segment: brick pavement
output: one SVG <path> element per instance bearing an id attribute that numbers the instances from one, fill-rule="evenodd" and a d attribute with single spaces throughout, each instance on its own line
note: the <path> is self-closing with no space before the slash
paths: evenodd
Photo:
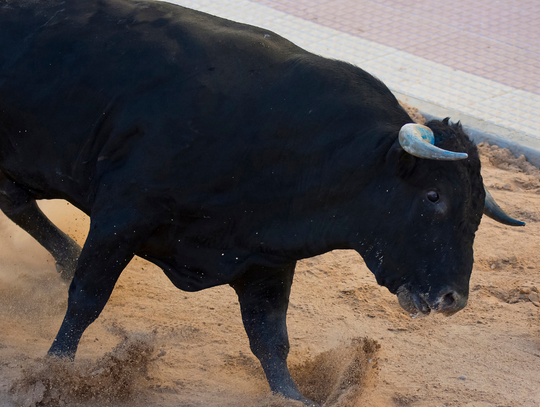
<path id="1" fill-rule="evenodd" d="M 312 22 L 395 48 L 438 63 L 519 89 L 540 94 L 540 0 L 495 1 L 491 0 L 381 0 L 252 0 L 259 3 Z"/>

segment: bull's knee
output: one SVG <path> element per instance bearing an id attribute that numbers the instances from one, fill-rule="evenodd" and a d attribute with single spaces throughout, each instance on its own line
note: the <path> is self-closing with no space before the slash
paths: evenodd
<path id="1" fill-rule="evenodd" d="M 107 301 L 109 297 L 108 295 L 100 295 L 99 290 L 91 286 L 94 284 L 85 284 L 79 281 L 74 280 L 70 285 L 68 302 L 67 317 L 76 320 L 78 325 L 88 326 L 96 320 Z M 87 295 L 86 291 L 90 291 L 94 293 L 94 295 Z M 112 291 L 112 287 L 106 291 Z"/>
<path id="2" fill-rule="evenodd" d="M 261 362 L 274 360 L 285 361 L 288 356 L 290 347 L 286 328 L 284 325 L 285 315 L 278 319 L 268 319 L 260 315 L 250 322 L 244 321 L 245 328 L 250 340 L 250 347 L 252 352 Z"/>
<path id="3" fill-rule="evenodd" d="M 15 183 L 8 179 L 0 173 L 0 209 L 11 219 L 18 223 L 18 219 L 34 201 L 30 194 Z"/>

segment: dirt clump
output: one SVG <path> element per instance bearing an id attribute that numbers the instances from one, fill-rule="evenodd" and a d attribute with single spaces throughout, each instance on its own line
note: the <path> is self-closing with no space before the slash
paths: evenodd
<path id="1" fill-rule="evenodd" d="M 122 335 L 122 340 L 112 351 L 95 361 L 86 360 L 74 362 L 68 360 L 51 357 L 41 358 L 35 361 L 28 361 L 22 370 L 22 377 L 14 381 L 10 391 L 15 402 L 22 407 L 41 407 L 74 406 L 89 400 L 110 404 L 116 401 L 129 400 L 138 387 L 138 382 L 148 376 L 148 367 L 155 354 L 154 340 L 151 334 L 131 333 L 117 329 L 117 335 Z"/>
<path id="2" fill-rule="evenodd" d="M 314 401 L 324 407 L 354 407 L 362 404 L 363 392 L 369 392 L 376 384 L 377 380 L 380 345 L 377 341 L 369 338 L 352 338 L 351 340 L 336 347 L 300 362 L 291 364 L 290 371 L 301 392 L 309 399 Z M 268 394 L 259 400 L 256 407 L 303 407 L 302 403 L 288 400 L 276 395 Z"/>
<path id="3" fill-rule="evenodd" d="M 368 338 L 353 338 L 348 345 L 335 348 L 320 354 L 313 359 L 298 365 L 291 366 L 291 373 L 303 394 L 310 399 L 324 406 L 346 407 L 353 406 L 360 399 L 362 392 L 374 386 L 378 370 L 378 353 L 381 345 L 375 340 Z"/>
<path id="4" fill-rule="evenodd" d="M 539 183 L 534 186 L 534 188 L 540 187 L 540 173 L 540 169 L 528 162 L 524 155 L 521 155 L 517 157 L 509 150 L 505 148 L 500 148 L 496 145 L 491 145 L 485 142 L 479 144 L 477 146 L 482 157 L 488 160 L 490 164 L 497 168 L 518 173 L 523 173 L 534 177 L 534 181 L 538 181 Z"/>

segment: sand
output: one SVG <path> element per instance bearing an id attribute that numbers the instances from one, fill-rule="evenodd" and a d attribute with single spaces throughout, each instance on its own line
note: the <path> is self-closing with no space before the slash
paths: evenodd
<path id="1" fill-rule="evenodd" d="M 512 228 L 483 217 L 475 243 L 475 261 L 468 307 L 450 318 L 436 315 L 413 319 L 399 307 L 397 298 L 378 285 L 358 254 L 351 251 L 336 251 L 299 262 L 292 290 L 288 322 L 291 345 L 289 365 L 304 394 L 328 406 L 473 406 L 538 407 L 540 403 L 540 314 L 538 290 L 540 286 L 540 170 L 496 146 L 480 145 L 484 181 L 499 204 L 512 215 L 527 222 L 527 227 Z M 103 314 L 83 335 L 75 365 L 43 358 L 61 323 L 67 303 L 67 287 L 57 275 L 52 257 L 26 234 L 1 215 L 0 220 L 0 406 L 112 406 L 241 407 L 300 406 L 270 395 L 262 370 L 249 349 L 235 294 L 230 287 L 219 287 L 196 293 L 179 292 L 156 266 L 136 257 L 124 271 Z M 41 207 L 64 230 L 82 244 L 89 220 L 65 201 L 41 202 Z"/>

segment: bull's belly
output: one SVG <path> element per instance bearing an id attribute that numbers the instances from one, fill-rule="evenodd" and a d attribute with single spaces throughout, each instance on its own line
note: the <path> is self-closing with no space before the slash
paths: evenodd
<path id="1" fill-rule="evenodd" d="M 220 285 L 232 283 L 255 267 L 280 268 L 286 265 L 291 261 L 278 256 L 256 253 L 252 253 L 237 249 L 220 250 L 210 248 L 185 246 L 175 254 L 167 256 L 155 256 L 145 253 L 138 253 L 144 258 L 160 267 L 175 286 L 181 290 L 193 292 Z"/>
<path id="2" fill-rule="evenodd" d="M 205 268 L 199 268 L 186 264 L 182 264 L 170 259 L 160 259 L 149 257 L 144 257 L 148 260 L 160 267 L 174 285 L 181 290 L 191 292 L 198 291 L 220 285 L 228 284 L 234 281 L 236 277 L 234 271 L 231 276 L 223 270 L 213 270 Z"/>

